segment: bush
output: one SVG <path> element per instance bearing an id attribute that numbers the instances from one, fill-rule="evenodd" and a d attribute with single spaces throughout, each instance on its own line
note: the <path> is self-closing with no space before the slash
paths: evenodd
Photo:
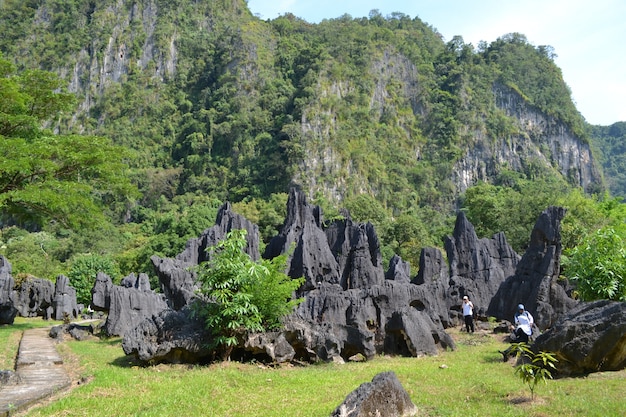
<path id="1" fill-rule="evenodd" d="M 221 353 L 223 359 L 227 359 L 234 346 L 238 344 L 238 337 L 247 332 L 257 332 L 280 327 L 282 318 L 291 312 L 296 305 L 303 300 L 293 298 L 294 291 L 303 283 L 304 279 L 292 279 L 284 273 L 286 261 L 286 254 L 271 260 L 254 261 L 242 250 L 246 245 L 246 230 L 233 230 L 227 234 L 226 238 L 213 247 L 208 248 L 210 261 L 201 263 L 197 268 L 197 278 L 200 285 L 198 292 L 200 302 L 195 304 L 196 312 L 205 322 L 206 327 L 213 336 L 212 348 Z"/>

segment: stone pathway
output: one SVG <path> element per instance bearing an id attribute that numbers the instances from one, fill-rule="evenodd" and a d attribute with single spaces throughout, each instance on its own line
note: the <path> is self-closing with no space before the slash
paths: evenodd
<path id="1" fill-rule="evenodd" d="M 55 342 L 48 336 L 49 328 L 39 328 L 24 331 L 18 352 L 15 371 L 19 378 L 19 384 L 0 386 L 0 417 L 7 416 L 16 411 L 29 407 L 59 391 L 70 387 L 71 379 L 63 367 L 63 362 L 56 349 Z"/>

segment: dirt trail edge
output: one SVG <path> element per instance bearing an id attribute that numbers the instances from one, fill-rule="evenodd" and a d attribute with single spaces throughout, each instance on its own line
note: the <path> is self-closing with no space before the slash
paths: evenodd
<path id="1" fill-rule="evenodd" d="M 63 365 L 63 361 L 56 349 L 55 342 L 48 336 L 49 328 L 39 328 L 24 331 L 19 347 L 15 370 L 19 383 L 0 386 L 0 417 L 7 416 L 31 406 L 40 401 L 54 394 L 71 386 L 71 380 Z"/>

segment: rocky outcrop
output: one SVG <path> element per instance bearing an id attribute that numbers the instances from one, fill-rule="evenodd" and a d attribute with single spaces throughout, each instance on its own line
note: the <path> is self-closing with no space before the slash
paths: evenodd
<path id="1" fill-rule="evenodd" d="M 566 213 L 564 208 L 552 206 L 542 212 L 537 221 L 531 234 L 529 246 L 519 263 L 513 275 L 508 278 L 500 287 L 489 305 L 488 314 L 500 319 L 512 319 L 514 315 L 518 304 L 523 304 L 527 311 L 534 315 L 536 325 L 542 330 L 551 327 L 559 316 L 566 313 L 578 303 L 568 295 L 565 290 L 567 282 L 559 278 L 561 251 L 560 223 Z"/>
<path id="2" fill-rule="evenodd" d="M 583 375 L 594 372 L 605 371 L 616 371 L 626 368 L 626 303 L 603 300 L 589 303 L 581 303 L 566 314 L 560 317 L 552 327 L 538 337 L 532 347 L 534 352 L 545 351 L 555 353 L 559 361 L 556 365 L 558 376 Z"/>
<path id="3" fill-rule="evenodd" d="M 110 307 L 110 299 L 111 289 L 113 285 L 111 278 L 103 272 L 98 272 L 93 286 L 91 292 L 92 297 L 91 306 L 94 310 L 101 311 L 108 311 Z"/>
<path id="4" fill-rule="evenodd" d="M 417 415 L 417 408 L 411 400 L 409 395 L 403 387 L 393 371 L 379 373 L 373 378 L 371 382 L 362 384 L 348 395 L 342 404 L 337 407 L 330 416 L 333 417 L 367 417 L 371 416 L 384 417 L 405 417 Z"/>
<path id="5" fill-rule="evenodd" d="M 452 237 L 446 237 L 444 244 L 448 257 L 450 272 L 449 287 L 448 291 L 450 308 L 460 309 L 460 301 L 464 295 L 468 296 L 473 303 L 478 314 L 484 316 L 492 298 L 506 279 L 514 274 L 519 260 L 519 255 L 509 246 L 503 233 L 499 233 L 490 239 L 477 237 L 474 227 L 468 220 L 463 212 L 458 213 Z"/>
<path id="6" fill-rule="evenodd" d="M 110 278 L 105 274 L 98 274 L 96 281 L 92 290 L 92 306 L 109 312 L 103 330 L 110 336 L 122 336 L 128 331 L 135 328 L 144 320 L 168 308 L 165 297 L 161 294 L 153 292 L 150 288 L 147 275 L 141 273 L 138 277 L 132 274 L 122 279 L 123 286 L 113 285 Z"/>
<path id="7" fill-rule="evenodd" d="M 53 303 L 55 292 L 54 284 L 49 280 L 31 277 L 24 280 L 16 291 L 16 296 L 14 300 L 14 305 L 21 317 L 42 317 L 47 320 L 52 319 L 54 311 Z"/>
<path id="8" fill-rule="evenodd" d="M 270 241 L 264 253 L 263 258 L 271 259 L 284 253 L 289 253 L 287 262 L 288 270 L 288 275 L 294 278 L 305 277 L 305 282 L 301 290 L 306 291 L 314 289 L 321 283 L 336 284 L 341 284 L 342 278 L 337 260 L 331 251 L 327 237 L 322 228 L 322 215 L 320 207 L 309 205 L 304 194 L 292 188 L 289 194 L 287 206 L 287 214 L 284 224 L 280 233 Z"/>
<path id="9" fill-rule="evenodd" d="M 338 264 L 340 276 L 340 284 L 343 289 L 358 288 L 366 288 L 376 285 L 381 285 L 385 278 L 382 264 L 379 241 L 372 223 L 360 224 L 355 224 L 348 215 L 345 220 L 334 221 L 325 231 L 328 244 L 332 253 Z"/>
<path id="10" fill-rule="evenodd" d="M 55 284 L 48 280 L 32 277 L 28 278 L 21 283 L 18 288 L 14 289 L 14 281 L 11 275 L 11 266 L 7 259 L 0 255 L 0 324 L 12 324 L 18 312 L 22 317 L 42 317 L 47 320 L 52 319 L 57 320 L 72 319 L 78 317 L 79 313 L 76 297 L 76 290 L 71 286 L 67 277 L 63 275 L 58 276 Z"/>
<path id="11" fill-rule="evenodd" d="M 260 256 L 259 247 L 259 235 L 258 226 L 252 223 L 244 217 L 232 211 L 231 205 L 227 202 L 221 206 L 218 212 L 215 225 L 207 229 L 196 239 L 191 239 L 187 242 L 185 250 L 173 259 L 154 256 L 151 259 L 159 278 L 161 287 L 171 307 L 176 310 L 180 309 L 187 305 L 195 297 L 196 284 L 195 273 L 191 268 L 209 259 L 208 249 L 224 239 L 227 233 L 235 229 L 241 229 L 246 230 L 246 239 L 247 243 L 245 251 L 253 260 L 258 260 Z"/>
<path id="12" fill-rule="evenodd" d="M 72 286 L 71 288 L 69 280 L 65 275 L 59 275 L 56 280 L 54 297 L 52 305 L 54 312 L 54 320 L 64 320 L 77 318 L 80 312 L 77 304 L 76 291 Z"/>
<path id="13" fill-rule="evenodd" d="M 128 355 L 134 355 L 140 360 L 152 363 L 166 362 L 173 363 L 201 363 L 212 358 L 212 352 L 207 347 L 211 339 L 202 321 L 193 315 L 189 306 L 179 310 L 165 309 L 159 313 L 147 318 L 133 328 L 128 330 L 123 339 L 122 345 L 124 352 Z"/>
<path id="14" fill-rule="evenodd" d="M 0 255 L 0 325 L 5 324 L 13 324 L 16 315 L 18 311 L 14 306 L 14 299 L 15 295 L 14 288 L 14 281 L 12 275 L 12 270 L 11 265 L 3 255 Z"/>
<path id="15" fill-rule="evenodd" d="M 600 170 L 593 156 L 589 143 L 574 133 L 566 123 L 542 112 L 531 104 L 517 92 L 501 84 L 495 84 L 493 90 L 496 106 L 507 114 L 509 122 L 516 127 L 517 133 L 494 139 L 487 136 L 484 131 L 473 131 L 474 142 L 457 162 L 453 170 L 453 180 L 460 194 L 478 181 L 490 182 L 497 177 L 503 166 L 510 170 L 524 172 L 532 163 L 554 168 L 573 185 L 580 187 L 590 193 L 603 188 L 603 182 Z"/>

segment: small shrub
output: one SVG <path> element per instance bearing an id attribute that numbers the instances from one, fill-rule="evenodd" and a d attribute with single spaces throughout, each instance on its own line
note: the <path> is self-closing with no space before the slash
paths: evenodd
<path id="1" fill-rule="evenodd" d="M 547 382 L 547 379 L 552 379 L 552 371 L 556 369 L 555 363 L 558 361 L 552 352 L 542 352 L 534 353 L 527 344 L 522 342 L 514 344 L 511 347 L 514 354 L 518 357 L 523 356 L 523 363 L 515 367 L 515 372 L 523 382 L 527 384 L 531 392 L 531 399 L 534 399 L 534 395 L 536 386 L 540 381 Z"/>

